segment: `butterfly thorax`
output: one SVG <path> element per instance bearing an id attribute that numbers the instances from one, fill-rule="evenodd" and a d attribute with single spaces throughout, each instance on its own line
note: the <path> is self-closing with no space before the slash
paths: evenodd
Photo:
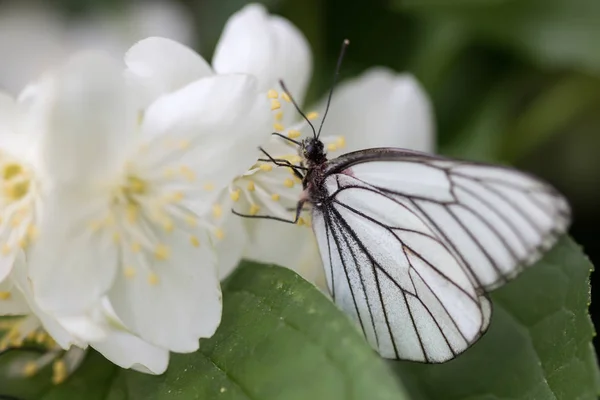
<path id="1" fill-rule="evenodd" d="M 317 205 L 327 198 L 327 193 L 324 187 L 325 171 L 327 167 L 327 160 L 324 145 L 321 141 L 315 138 L 309 138 L 301 141 L 300 153 L 303 158 L 304 163 L 308 169 L 303 181 L 303 186 L 308 195 L 308 199 L 312 204 Z"/>

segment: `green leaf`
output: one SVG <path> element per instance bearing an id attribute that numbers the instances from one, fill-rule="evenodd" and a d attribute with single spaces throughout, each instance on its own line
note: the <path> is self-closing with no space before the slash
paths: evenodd
<path id="1" fill-rule="evenodd" d="M 385 363 L 367 344 L 352 322 L 313 286 L 288 269 L 244 262 L 224 286 L 224 312 L 222 324 L 212 339 L 201 342 L 201 350 L 195 354 L 173 355 L 170 367 L 164 375 L 156 377 L 118 369 L 94 352 L 90 355 L 76 374 L 63 384 L 49 389 L 44 387 L 34 394 L 27 389 L 32 384 L 26 380 L 6 394 L 46 400 L 81 398 L 81 393 L 94 393 L 94 399 L 126 400 L 149 399 L 242 399 L 265 400 L 275 399 L 298 400 L 311 399 L 316 400 L 381 399 L 406 400 L 403 390 Z M 48 376 L 39 378 L 47 383 Z"/>
<path id="2" fill-rule="evenodd" d="M 509 399 L 513 400 L 528 399 L 597 399 L 600 392 L 600 375 L 594 350 L 590 341 L 595 332 L 587 311 L 590 297 L 588 279 L 592 266 L 575 243 L 566 237 L 539 263 L 502 288 L 491 294 L 494 304 L 494 313 L 489 332 L 466 353 L 453 361 L 440 365 L 422 365 L 390 362 L 415 399 L 476 400 Z"/>

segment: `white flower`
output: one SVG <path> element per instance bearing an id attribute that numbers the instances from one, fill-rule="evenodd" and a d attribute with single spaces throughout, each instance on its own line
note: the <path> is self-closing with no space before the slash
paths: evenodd
<path id="1" fill-rule="evenodd" d="M 25 267 L 16 267 L 10 278 L 0 284 L 0 316 L 12 316 L 13 318 L 5 320 L 2 329 L 5 333 L 0 336 L 0 351 L 13 347 L 27 346 L 32 344 L 45 350 L 38 359 L 14 367 L 14 375 L 30 376 L 49 363 L 53 363 L 53 383 L 60 383 L 72 372 L 76 369 L 83 357 L 85 348 L 89 344 L 114 363 L 124 368 L 131 368 L 148 373 L 160 374 L 165 371 L 168 364 L 169 351 L 149 344 L 127 330 L 115 315 L 106 299 L 86 315 L 66 318 L 56 318 L 40 309 L 36 303 L 27 280 Z"/>
<path id="2" fill-rule="evenodd" d="M 119 58 L 134 42 L 149 36 L 156 35 L 166 37 L 182 43 L 191 44 L 194 37 L 191 16 L 175 2 L 165 0 L 161 1 L 140 1 L 129 2 L 116 10 L 109 10 L 71 18 L 58 14 L 54 8 L 43 5 L 43 2 L 35 2 L 36 6 L 22 2 L 5 2 L 0 8 L 0 52 L 3 56 L 0 65 L 0 88 L 17 94 L 27 83 L 36 78 L 46 69 L 54 66 L 75 51 L 91 48 L 107 51 Z"/>
<path id="3" fill-rule="evenodd" d="M 100 54 L 88 53 L 74 57 L 60 69 L 44 78 L 40 84 L 27 119 L 35 122 L 38 141 L 43 200 L 39 219 L 39 237 L 27 250 L 27 268 L 36 302 L 43 311 L 61 319 L 89 314 L 106 296 L 122 324 L 148 343 L 176 352 L 190 352 L 198 349 L 198 338 L 211 336 L 221 320 L 221 294 L 209 232 L 213 228 L 203 217 L 221 188 L 244 170 L 240 165 L 250 165 L 255 155 L 253 151 L 262 140 L 270 123 L 263 95 L 259 98 L 254 79 L 246 75 L 214 75 L 201 58 L 178 59 L 178 53 L 161 54 L 182 68 L 197 71 L 196 80 L 159 96 L 146 107 L 139 108 L 139 83 L 131 79 L 135 71 L 125 76 L 117 63 Z M 163 82 L 163 88 L 176 77 L 152 54 L 134 46 L 126 61 L 153 75 L 153 80 Z M 237 163 L 229 163 L 228 156 L 237 157 Z M 201 68 L 191 66 L 196 61 Z"/>
<path id="4" fill-rule="evenodd" d="M 428 98 L 414 78 L 406 74 L 397 74 L 385 68 L 373 68 L 359 77 L 340 84 L 336 87 L 321 138 L 327 146 L 331 158 L 349 151 L 380 146 L 402 147 L 432 152 L 434 137 L 433 119 Z M 288 96 L 279 88 L 278 79 L 283 79 L 295 100 L 302 105 L 311 71 L 311 54 L 306 40 L 294 26 L 283 18 L 269 15 L 261 5 L 248 5 L 229 19 L 216 50 L 213 65 L 218 72 L 244 72 L 253 74 L 259 78 L 261 88 L 271 100 L 273 112 L 273 130 L 294 139 L 312 135 L 312 130 L 293 107 Z M 323 283 L 322 265 L 310 226 L 308 213 L 304 213 L 298 226 L 275 221 L 259 220 L 246 220 L 229 214 L 225 223 L 231 232 L 244 232 L 243 224 L 249 229 L 246 235 L 238 233 L 236 247 L 243 243 L 239 237 L 245 236 L 251 240 L 245 247 L 245 256 L 259 261 L 279 264 L 294 269 L 310 280 Z M 269 162 L 258 162 L 255 166 L 233 182 L 229 189 L 232 200 L 221 208 L 228 209 L 232 204 L 237 212 L 253 215 L 269 215 L 292 220 L 301 189 L 300 180 L 287 168 L 275 167 Z M 280 138 L 273 137 L 266 147 L 271 156 L 297 163 L 299 159 L 296 146 Z M 319 112 L 324 112 L 325 102 L 324 98 L 312 111 L 305 113 L 318 131 L 320 123 Z M 235 266 L 235 262 L 220 262 L 220 273 L 225 276 Z M 226 239 L 222 247 L 231 247 Z"/>

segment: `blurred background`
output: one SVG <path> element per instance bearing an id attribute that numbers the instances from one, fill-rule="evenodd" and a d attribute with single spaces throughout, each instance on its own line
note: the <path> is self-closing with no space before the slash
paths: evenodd
<path id="1" fill-rule="evenodd" d="M 375 64 L 413 73 L 425 87 L 435 106 L 439 153 L 470 159 L 509 163 L 545 178 L 567 195 L 574 209 L 574 223 L 571 234 L 595 263 L 600 265 L 600 0 L 269 0 L 261 2 L 273 12 L 288 18 L 305 33 L 313 49 L 315 71 L 307 101 L 316 100 L 328 89 L 341 41 L 349 37 L 351 43 L 342 71 L 342 76 L 353 76 Z M 240 0 L 167 0 L 159 1 L 96 0 L 12 1 L 0 1 L 0 87 L 15 93 L 48 66 L 75 50 L 88 47 L 103 48 L 119 56 L 135 41 L 151 35 L 165 36 L 189 44 L 209 60 L 226 19 L 248 2 Z M 592 308 L 596 326 L 600 326 L 600 272 L 593 275 Z"/>

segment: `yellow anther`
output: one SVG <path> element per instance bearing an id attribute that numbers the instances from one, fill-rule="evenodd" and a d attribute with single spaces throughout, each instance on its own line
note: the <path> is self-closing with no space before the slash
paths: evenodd
<path id="1" fill-rule="evenodd" d="M 113 241 L 116 245 L 117 244 L 120 242 L 121 237 L 119 233 L 120 232 L 114 232 L 112 236 Z"/>
<path id="2" fill-rule="evenodd" d="M 13 163 L 9 164 L 7 164 L 4 168 L 3 172 L 3 176 L 4 180 L 9 180 L 23 173 L 23 169 L 21 165 Z"/>
<path id="3" fill-rule="evenodd" d="M 314 112 L 310 112 L 306 115 L 307 117 L 307 119 L 312 120 L 317 119 L 319 115 L 318 112 L 312 111 Z"/>
<path id="4" fill-rule="evenodd" d="M 98 232 L 103 225 L 102 221 L 91 221 L 89 224 L 90 230 L 93 232 Z"/>
<path id="5" fill-rule="evenodd" d="M 273 89 L 270 89 L 267 93 L 267 97 L 270 99 L 275 99 L 279 97 L 279 95 L 277 91 Z"/>
<path id="6" fill-rule="evenodd" d="M 143 110 L 139 110 L 137 116 L 137 123 L 140 127 L 143 122 L 145 114 L 145 111 Z"/>
<path id="7" fill-rule="evenodd" d="M 278 112 L 277 112 L 274 117 L 276 121 L 282 121 L 283 117 L 283 115 L 284 115 L 282 111 Z"/>
<path id="8" fill-rule="evenodd" d="M 148 276 L 147 280 L 150 285 L 154 286 L 158 284 L 159 282 L 159 278 L 157 274 L 153 272 L 151 272 Z"/>
<path id="9" fill-rule="evenodd" d="M 178 148 L 182 150 L 186 150 L 190 148 L 191 146 L 191 142 L 188 140 L 180 140 L 177 145 Z"/>
<path id="10" fill-rule="evenodd" d="M 48 335 L 47 339 L 45 343 L 46 348 L 51 349 L 58 347 L 57 346 L 57 344 L 52 337 Z"/>
<path id="11" fill-rule="evenodd" d="M 174 177 L 176 173 L 175 169 L 173 168 L 167 168 L 166 170 L 165 168 L 164 175 L 165 177 L 170 179 Z"/>
<path id="12" fill-rule="evenodd" d="M 137 220 L 139 210 L 138 209 L 139 207 L 135 204 L 128 203 L 126 209 L 126 217 L 127 221 L 131 223 L 135 223 Z"/>
<path id="13" fill-rule="evenodd" d="M 24 218 L 22 214 L 20 213 L 16 214 L 14 214 L 11 219 L 11 225 L 14 229 L 15 228 L 19 227 L 21 223 L 22 223 Z"/>
<path id="14" fill-rule="evenodd" d="M 223 229 L 221 228 L 217 228 L 215 231 L 215 235 L 217 239 L 222 240 L 224 239 L 225 235 L 225 233 Z"/>
<path id="15" fill-rule="evenodd" d="M 11 292 L 5 291 L 0 291 L 0 300 L 7 300 L 11 298 Z"/>
<path id="16" fill-rule="evenodd" d="M 4 188 L 5 194 L 9 199 L 13 200 L 18 200 L 25 196 L 28 192 L 30 183 L 29 180 L 24 180 L 8 184 Z"/>
<path id="17" fill-rule="evenodd" d="M 30 361 L 24 364 L 23 373 L 24 376 L 29 378 L 35 376 L 38 371 L 38 366 L 34 361 Z"/>
<path id="18" fill-rule="evenodd" d="M 186 180 L 190 181 L 191 182 L 195 181 L 195 175 L 194 171 L 190 168 L 186 166 L 181 166 L 180 168 L 180 172 Z"/>
<path id="19" fill-rule="evenodd" d="M 192 235 L 190 238 L 190 242 L 194 247 L 198 247 L 200 246 L 200 242 L 198 238 L 198 237 Z"/>
<path id="20" fill-rule="evenodd" d="M 291 102 L 291 98 L 290 97 L 287 93 L 283 92 L 281 95 L 281 98 L 287 102 Z"/>
<path id="21" fill-rule="evenodd" d="M 139 178 L 134 176 L 130 176 L 127 180 L 127 186 L 126 190 L 127 194 L 135 194 L 139 195 L 145 193 L 147 189 L 147 186 L 145 181 Z"/>
<path id="22" fill-rule="evenodd" d="M 286 128 L 280 123 L 277 122 L 273 124 L 273 129 L 278 132 L 282 131 Z"/>
<path id="23" fill-rule="evenodd" d="M 35 240 L 39 235 L 39 229 L 34 225 L 29 225 L 27 229 L 27 234 L 30 240 Z"/>
<path id="24" fill-rule="evenodd" d="M 240 191 L 238 188 L 237 190 L 230 192 L 230 197 L 232 201 L 237 202 L 239 200 L 240 196 Z"/>
<path id="25" fill-rule="evenodd" d="M 163 244 L 158 244 L 155 248 L 154 253 L 155 257 L 159 260 L 164 260 L 168 259 L 170 255 L 170 251 L 169 247 Z"/>
<path id="26" fill-rule="evenodd" d="M 203 185 L 203 189 L 206 191 L 211 191 L 215 189 L 214 183 L 208 182 Z"/>
<path id="27" fill-rule="evenodd" d="M 261 164 L 260 167 L 261 170 L 267 172 L 271 171 L 273 168 L 274 167 L 270 164 Z"/>
<path id="28" fill-rule="evenodd" d="M 336 140 L 336 144 L 338 148 L 344 148 L 346 145 L 345 137 L 343 136 L 339 136 Z"/>
<path id="29" fill-rule="evenodd" d="M 336 144 L 332 143 L 331 143 L 327 145 L 327 150 L 332 151 L 338 150 L 337 149 L 337 148 Z"/>
<path id="30" fill-rule="evenodd" d="M 298 130 L 289 130 L 287 135 L 288 137 L 293 139 L 297 138 L 301 136 L 301 132 Z"/>
<path id="31" fill-rule="evenodd" d="M 28 245 L 28 242 L 27 237 L 23 237 L 18 240 L 18 244 L 21 249 L 25 249 Z"/>
<path id="32" fill-rule="evenodd" d="M 139 253 L 141 250 L 141 244 L 138 242 L 132 242 L 131 245 L 131 251 L 134 253 Z"/>
<path id="33" fill-rule="evenodd" d="M 39 333 L 38 331 L 35 337 L 35 340 L 38 344 L 42 344 L 46 342 L 48 336 L 45 332 L 41 331 Z"/>
<path id="34" fill-rule="evenodd" d="M 249 211 L 250 215 L 256 215 L 260 210 L 260 206 L 259 206 L 256 204 L 252 204 Z"/>
<path id="35" fill-rule="evenodd" d="M 283 183 L 285 187 L 289 188 L 293 188 L 295 184 L 293 180 L 289 178 L 286 178 Z"/>
<path id="36" fill-rule="evenodd" d="M 125 277 L 130 279 L 135 277 L 136 276 L 136 272 L 135 268 L 131 266 L 126 266 L 128 267 L 125 267 L 123 272 Z"/>
<path id="37" fill-rule="evenodd" d="M 301 217 L 300 216 L 297 222 L 298 225 L 301 226 L 305 225 L 306 224 L 305 220 Z"/>
<path id="38" fill-rule="evenodd" d="M 166 218 L 163 223 L 163 227 L 166 232 L 169 233 L 173 232 L 174 228 L 174 224 L 172 220 L 168 218 Z"/>
<path id="39" fill-rule="evenodd" d="M 271 110 L 275 110 L 280 109 L 281 105 L 281 103 L 277 100 L 273 99 L 272 101 L 271 99 Z"/>
<path id="40" fill-rule="evenodd" d="M 53 384 L 57 385 L 60 384 L 65 381 L 68 375 L 67 367 L 65 361 L 61 359 L 59 360 L 54 361 L 53 366 L 53 371 L 52 380 Z"/>
<path id="41" fill-rule="evenodd" d="M 11 251 L 11 247 L 7 244 L 6 243 L 2 245 L 1 251 L 2 255 L 8 255 Z"/>
<path id="42" fill-rule="evenodd" d="M 212 208 L 212 213 L 215 218 L 220 218 L 222 215 L 222 207 L 218 204 L 214 204 Z"/>
<path id="43" fill-rule="evenodd" d="M 247 190 L 251 192 L 255 190 L 255 185 L 253 181 L 249 181 L 247 185 Z"/>
<path id="44" fill-rule="evenodd" d="M 187 215 L 186 217 L 185 215 L 185 221 L 189 226 L 193 227 L 197 226 L 197 220 L 195 216 L 191 215 Z"/>
<path id="45" fill-rule="evenodd" d="M 170 201 L 177 203 L 183 200 L 184 196 L 183 192 L 179 191 L 175 192 L 170 195 Z"/>
<path id="46" fill-rule="evenodd" d="M 290 158 L 290 162 L 294 164 L 300 163 L 302 160 L 301 156 L 295 155 Z"/>
<path id="47" fill-rule="evenodd" d="M 271 195 L 271 199 L 274 201 L 279 201 L 280 199 L 280 195 L 276 193 L 274 193 Z"/>

